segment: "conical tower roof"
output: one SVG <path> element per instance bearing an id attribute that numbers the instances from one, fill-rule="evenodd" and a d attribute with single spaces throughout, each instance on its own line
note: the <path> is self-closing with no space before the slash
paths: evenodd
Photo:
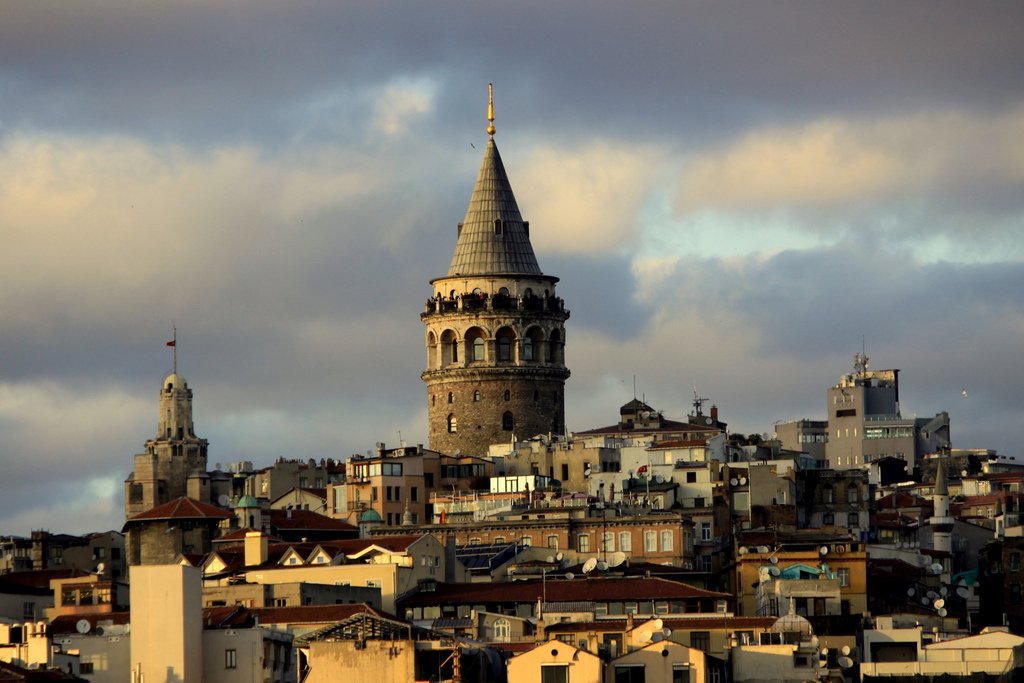
<path id="1" fill-rule="evenodd" d="M 458 238 L 447 276 L 469 276 L 491 274 L 541 275 L 541 272 L 495 142 L 491 137 L 488 142 L 480 170 Z"/>

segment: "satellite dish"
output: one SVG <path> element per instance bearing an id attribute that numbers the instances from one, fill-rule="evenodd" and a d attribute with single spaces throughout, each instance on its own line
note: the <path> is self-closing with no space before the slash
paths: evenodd
<path id="1" fill-rule="evenodd" d="M 556 561 L 555 560 L 554 556 L 550 555 L 549 554 L 546 558 L 546 562 L 549 563 L 553 563 Z"/>
<path id="2" fill-rule="evenodd" d="M 98 563 L 95 569 L 95 573 L 102 574 L 104 571 L 106 567 L 105 563 L 101 562 L 99 563 Z"/>
<path id="3" fill-rule="evenodd" d="M 603 571 L 607 570 L 609 565 L 603 560 L 597 560 L 596 567 L 598 571 Z"/>
<path id="4" fill-rule="evenodd" d="M 738 479 L 732 477 L 729 481 L 730 485 L 734 487 L 738 485 Z"/>
<path id="5" fill-rule="evenodd" d="M 616 551 L 611 554 L 608 559 L 608 566 L 613 567 L 617 567 L 624 563 L 627 559 L 625 553 L 621 551 Z"/>
<path id="6" fill-rule="evenodd" d="M 638 633 L 638 637 L 641 642 L 652 641 L 653 631 L 648 629 L 644 629 Z"/>
<path id="7" fill-rule="evenodd" d="M 848 668 L 852 667 L 853 663 L 852 659 L 847 656 L 841 656 L 837 660 L 841 668 Z"/>
<path id="8" fill-rule="evenodd" d="M 597 564 L 597 558 L 590 558 L 584 563 L 582 567 L 582 571 L 586 574 L 590 573 L 596 568 Z"/>
<path id="9" fill-rule="evenodd" d="M 937 612 L 938 616 L 942 617 L 946 617 L 948 613 L 946 609 L 944 608 L 939 608 Z"/>
<path id="10" fill-rule="evenodd" d="M 574 579 L 575 578 L 575 574 L 571 572 L 567 572 L 564 576 L 565 579 L 570 581 Z"/>
<path id="11" fill-rule="evenodd" d="M 748 480 L 747 479 L 746 477 L 740 477 L 739 483 L 741 484 L 739 485 L 746 485 Z"/>
<path id="12" fill-rule="evenodd" d="M 969 475 L 969 474 L 968 470 L 965 469 L 961 471 L 961 476 L 964 477 L 968 477 Z"/>
<path id="13" fill-rule="evenodd" d="M 926 594 L 929 599 L 934 600 L 939 597 L 937 593 L 933 590 L 928 590 Z"/>
<path id="14" fill-rule="evenodd" d="M 945 605 L 945 601 L 943 598 L 939 598 L 934 601 L 933 606 L 937 609 L 941 610 Z"/>
<path id="15" fill-rule="evenodd" d="M 555 559 L 559 561 L 561 561 L 562 560 L 564 556 L 562 552 L 558 552 L 557 554 L 556 552 Z"/>
<path id="16" fill-rule="evenodd" d="M 766 546 L 759 546 L 758 548 L 758 552 L 763 554 L 764 553 L 768 553 L 770 549 Z"/>
<path id="17" fill-rule="evenodd" d="M 926 596 L 922 596 L 920 599 L 921 604 L 924 606 L 929 606 L 930 604 L 930 600 Z"/>
<path id="18" fill-rule="evenodd" d="M 847 645 L 844 645 L 841 649 L 841 654 L 844 656 L 849 656 L 851 652 L 851 648 Z"/>
<path id="19" fill-rule="evenodd" d="M 664 623 L 662 619 L 658 618 L 658 619 L 653 620 L 652 624 L 653 628 L 657 630 L 661 630 L 663 627 Z"/>
<path id="20" fill-rule="evenodd" d="M 940 563 L 935 563 L 931 565 L 931 569 L 933 573 L 938 574 L 942 573 L 943 569 L 943 565 Z"/>
<path id="21" fill-rule="evenodd" d="M 231 503 L 230 497 L 225 494 L 221 494 L 218 499 L 218 503 L 219 503 L 221 507 L 230 507 Z"/>
<path id="22" fill-rule="evenodd" d="M 779 562 L 778 557 L 777 557 L 773 555 L 769 559 L 770 562 L 774 565 L 775 565 Z"/>
<path id="23" fill-rule="evenodd" d="M 662 632 L 665 638 L 671 637 L 672 633 L 672 629 L 668 627 L 664 627 Z"/>
<path id="24" fill-rule="evenodd" d="M 820 654 L 822 658 L 827 657 L 829 651 L 827 647 L 822 647 L 820 651 Z"/>
<path id="25" fill-rule="evenodd" d="M 769 573 L 773 576 L 779 576 L 781 573 L 780 569 L 776 566 L 772 566 L 771 568 L 770 566 Z"/>
<path id="26" fill-rule="evenodd" d="M 76 629 L 78 633 L 83 634 L 88 633 L 91 628 L 90 622 L 86 619 L 81 619 L 76 622 Z"/>
<path id="27" fill-rule="evenodd" d="M 943 586 L 939 589 L 939 594 L 944 597 L 948 596 L 948 591 L 947 587 Z"/>
<path id="28" fill-rule="evenodd" d="M 739 555 L 743 555 L 747 554 L 748 550 L 745 546 L 740 546 L 737 551 Z"/>
<path id="29" fill-rule="evenodd" d="M 827 546 L 821 546 L 819 550 L 820 555 L 824 556 L 828 554 L 829 550 Z"/>
<path id="30" fill-rule="evenodd" d="M 907 589 L 907 593 L 908 597 L 913 597 L 915 594 L 915 588 L 911 587 Z"/>
<path id="31" fill-rule="evenodd" d="M 970 591 L 967 587 L 963 586 L 959 586 L 956 590 L 957 595 L 962 598 L 966 599 L 970 597 Z"/>

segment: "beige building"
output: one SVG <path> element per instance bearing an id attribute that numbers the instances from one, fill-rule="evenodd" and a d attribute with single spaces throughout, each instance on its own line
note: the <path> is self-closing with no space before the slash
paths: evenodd
<path id="1" fill-rule="evenodd" d="M 133 566 L 130 571 L 131 601 L 131 655 L 133 683 L 203 683 L 203 629 L 201 599 L 201 571 L 181 565 L 152 565 L 148 566 Z"/>
<path id="2" fill-rule="evenodd" d="M 646 683 L 710 683 L 707 670 L 705 652 L 668 640 L 660 640 L 646 645 L 612 660 L 605 669 L 604 683 L 619 683 L 624 680 L 629 681 L 642 681 Z"/>
<path id="3" fill-rule="evenodd" d="M 975 680 L 981 675 L 996 676 L 1005 675 L 1019 667 L 1024 655 L 1024 638 L 996 628 L 984 629 L 979 635 L 927 642 L 920 626 L 912 628 L 864 631 L 864 659 L 860 666 L 861 679 L 894 676 L 943 677 L 945 681 L 953 677 Z"/>
<path id="4" fill-rule="evenodd" d="M 551 640 L 509 660 L 507 667 L 507 683 L 601 683 L 604 679 L 604 665 L 597 655 L 556 640 Z"/>

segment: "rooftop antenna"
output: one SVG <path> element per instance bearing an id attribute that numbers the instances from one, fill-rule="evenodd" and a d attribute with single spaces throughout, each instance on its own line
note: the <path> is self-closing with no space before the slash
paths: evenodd
<path id="1" fill-rule="evenodd" d="M 692 404 L 694 408 L 695 412 L 695 416 L 703 416 L 702 407 L 703 403 L 708 401 L 708 398 L 699 397 L 697 390 L 694 384 L 693 393 L 694 396 Z"/>
<path id="2" fill-rule="evenodd" d="M 488 126 L 486 131 L 492 139 L 496 130 L 493 124 L 495 118 L 494 114 L 493 95 L 493 84 L 489 82 L 488 87 L 489 98 L 488 101 Z"/>
<path id="3" fill-rule="evenodd" d="M 637 396 L 636 387 L 636 375 L 634 372 L 633 377 L 633 397 L 635 401 Z"/>

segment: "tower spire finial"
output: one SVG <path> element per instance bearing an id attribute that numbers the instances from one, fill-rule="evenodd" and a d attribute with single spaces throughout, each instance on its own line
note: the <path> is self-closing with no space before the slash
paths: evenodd
<path id="1" fill-rule="evenodd" d="M 495 118 L 494 114 L 493 95 L 493 83 L 489 83 L 488 86 L 489 97 L 488 102 L 488 126 L 486 131 L 492 138 L 496 130 L 493 124 Z"/>

